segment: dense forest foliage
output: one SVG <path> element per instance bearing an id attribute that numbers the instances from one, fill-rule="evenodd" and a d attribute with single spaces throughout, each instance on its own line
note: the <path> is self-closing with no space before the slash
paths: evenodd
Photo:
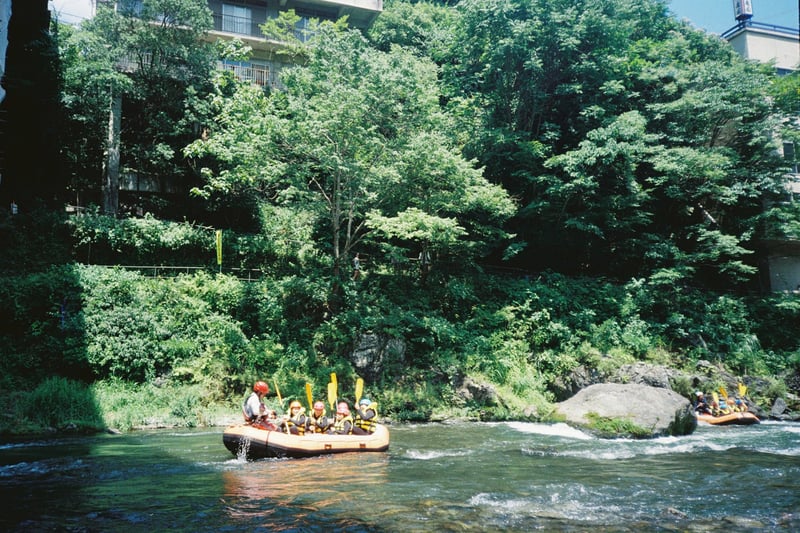
<path id="1" fill-rule="evenodd" d="M 146 408 L 131 410 L 122 395 L 162 408 L 187 423 L 208 422 L 207 410 L 219 404 L 233 410 L 253 379 L 265 378 L 288 398 L 302 398 L 306 381 L 322 391 L 332 370 L 347 389 L 361 375 L 385 414 L 395 418 L 421 420 L 454 415 L 488 418 L 546 418 L 566 376 L 580 367 L 605 374 L 626 363 L 646 361 L 691 371 L 704 359 L 738 374 L 767 378 L 759 402 L 785 395 L 800 367 L 800 302 L 795 294 L 768 294 L 759 275 L 765 239 L 799 238 L 800 211 L 786 191 L 788 162 L 777 155 L 777 139 L 798 139 L 798 74 L 779 78 L 770 66 L 745 62 L 727 43 L 673 19 L 664 0 L 466 0 L 456 3 L 391 1 L 367 33 L 347 28 L 346 21 L 318 23 L 302 41 L 293 34 L 293 12 L 262 29 L 282 41 L 299 66 L 282 71 L 281 88 L 263 90 L 212 68 L 215 57 L 248 57 L 243 43 L 197 44 L 211 17 L 202 0 L 153 0 L 142 4 L 163 23 L 142 25 L 139 14 L 98 8 L 98 16 L 79 28 L 59 26 L 52 39 L 59 58 L 61 172 L 53 174 L 52 194 L 0 222 L 6 251 L 0 283 L 0 386 L 19 406 L 4 427 L 55 425 L 65 421 L 39 418 L 48 394 L 86 386 L 97 404 L 96 425 L 137 426 L 155 417 Z M 114 169 L 128 168 L 178 185 L 179 194 L 115 196 Z M 455 392 L 470 380 L 495 393 L 466 397 Z M 89 208 L 65 218 L 62 205 L 77 198 Z M 222 230 L 221 264 L 217 264 L 215 230 Z M 673 385 L 687 395 L 691 382 Z M 362 270 L 351 269 L 356 253 Z"/>

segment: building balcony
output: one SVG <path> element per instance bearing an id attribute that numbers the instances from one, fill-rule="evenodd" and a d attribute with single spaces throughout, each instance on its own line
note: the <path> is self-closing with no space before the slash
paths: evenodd
<path id="1" fill-rule="evenodd" d="M 209 0 L 208 4 L 214 16 L 214 33 L 266 40 L 259 26 L 269 19 L 277 18 L 280 13 L 293 9 L 301 19 L 298 29 L 299 33 L 313 19 L 334 21 L 346 16 L 349 24 L 357 28 L 368 28 L 382 11 L 382 0 L 280 0 L 276 3 L 271 3 L 264 0 L 247 0 L 228 3 L 220 0 Z"/>
<path id="2" fill-rule="evenodd" d="M 219 69 L 231 72 L 238 80 L 251 83 L 263 87 L 277 87 L 276 81 L 270 76 L 271 70 L 268 66 L 262 66 L 251 64 L 237 64 L 219 61 L 218 64 Z"/>

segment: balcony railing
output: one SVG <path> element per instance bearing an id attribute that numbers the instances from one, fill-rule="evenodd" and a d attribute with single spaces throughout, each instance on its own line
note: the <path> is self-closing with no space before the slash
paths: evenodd
<path id="1" fill-rule="evenodd" d="M 721 34 L 721 38 L 726 39 L 735 33 L 746 28 L 759 29 L 794 36 L 800 35 L 800 29 L 789 27 L 771 24 L 762 23 L 751 20 L 746 20 L 740 22 L 735 26 L 727 30 Z"/>
<path id="2" fill-rule="evenodd" d="M 260 27 L 265 21 L 255 21 L 250 18 L 225 15 L 216 13 L 213 15 L 214 21 L 214 30 L 220 32 L 250 37 L 265 40 L 266 38 Z M 294 36 L 302 42 L 306 42 L 312 33 L 308 28 L 310 18 L 302 17 L 294 31 Z"/>
<path id="3" fill-rule="evenodd" d="M 232 72 L 236 78 L 242 81 L 247 81 L 262 87 L 274 85 L 270 78 L 269 67 L 235 65 L 222 62 L 218 62 L 218 69 Z"/>

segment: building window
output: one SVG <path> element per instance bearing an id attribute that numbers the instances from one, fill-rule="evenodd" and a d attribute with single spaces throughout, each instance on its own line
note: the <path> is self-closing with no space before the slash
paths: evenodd
<path id="1" fill-rule="evenodd" d="M 295 37 L 302 42 L 307 42 L 311 36 L 311 31 L 310 29 L 312 17 L 306 16 L 299 14 L 300 20 L 295 24 L 294 33 Z"/>
<path id="2" fill-rule="evenodd" d="M 143 0 L 121 0 L 117 5 L 118 12 L 121 14 L 138 17 L 141 17 L 142 12 L 143 8 Z"/>
<path id="3" fill-rule="evenodd" d="M 252 20 L 252 13 L 250 7 L 239 6 L 227 4 L 222 4 L 222 31 L 226 32 L 246 35 L 250 35 Z"/>

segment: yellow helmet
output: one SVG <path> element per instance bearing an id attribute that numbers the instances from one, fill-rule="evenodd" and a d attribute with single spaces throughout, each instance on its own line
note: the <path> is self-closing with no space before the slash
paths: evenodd
<path id="1" fill-rule="evenodd" d="M 298 408 L 302 408 L 302 406 L 300 402 L 296 400 L 295 400 L 290 403 L 289 408 L 290 410 L 296 407 Z"/>

